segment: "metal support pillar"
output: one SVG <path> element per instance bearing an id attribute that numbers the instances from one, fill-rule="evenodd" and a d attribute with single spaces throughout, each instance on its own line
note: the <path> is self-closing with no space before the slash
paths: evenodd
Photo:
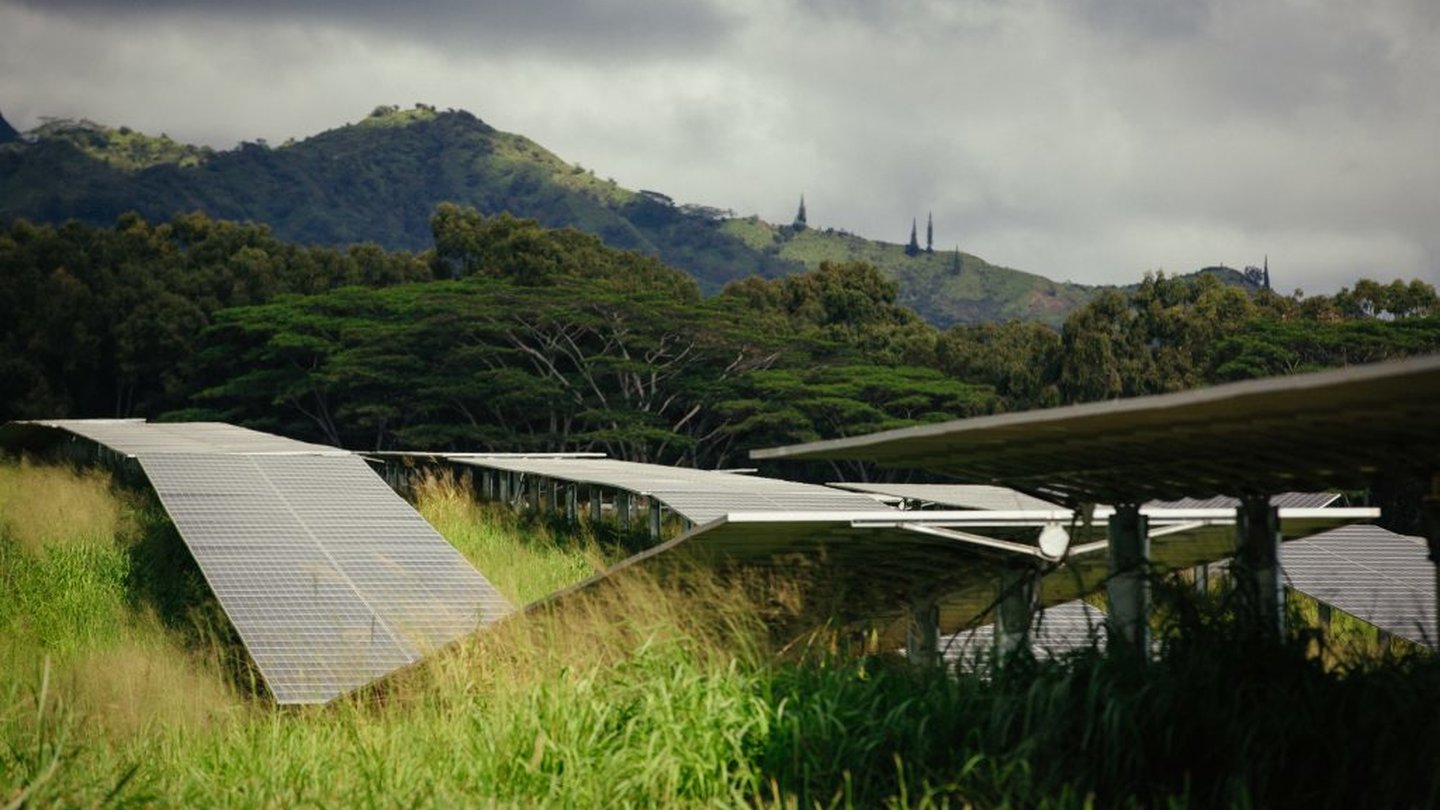
<path id="1" fill-rule="evenodd" d="M 565 514 L 565 518 L 568 523 L 573 525 L 578 521 L 579 507 L 578 484 L 570 483 L 565 486 L 564 494 Z"/>
<path id="2" fill-rule="evenodd" d="M 630 508 L 631 498 L 629 492 L 617 491 L 614 497 L 614 509 L 620 530 L 627 531 L 630 529 L 631 521 L 631 512 Z"/>
<path id="3" fill-rule="evenodd" d="M 996 620 L 994 624 L 994 641 L 997 658 L 1008 658 L 1018 650 L 1028 649 L 1032 622 L 1038 603 L 1035 570 L 1028 568 L 1007 569 L 1001 581 Z"/>
<path id="4" fill-rule="evenodd" d="M 510 503 L 512 490 L 510 473 L 506 472 L 502 472 L 498 474 L 499 495 L 499 499 L 503 504 L 508 506 Z"/>
<path id="5" fill-rule="evenodd" d="M 603 491 L 599 486 L 592 485 L 588 488 L 589 496 L 589 509 L 590 521 L 595 524 L 600 524 L 603 514 Z"/>
<path id="6" fill-rule="evenodd" d="M 932 597 L 919 597 L 910 599 L 908 606 L 908 619 L 906 641 L 906 654 L 910 662 L 917 667 L 928 668 L 938 666 L 941 661 L 939 649 L 939 609 L 937 601 Z"/>
<path id="7" fill-rule="evenodd" d="M 1232 569 L 1241 620 L 1251 622 L 1253 627 L 1263 633 L 1281 637 L 1285 629 L 1284 590 L 1283 577 L 1279 556 L 1280 528 L 1278 508 L 1272 506 L 1268 495 L 1252 495 L 1243 497 L 1237 511 L 1237 550 Z"/>
<path id="8" fill-rule="evenodd" d="M 648 500 L 649 531 L 652 542 L 658 543 L 661 538 L 663 523 L 663 506 L 655 498 L 651 497 Z"/>
<path id="9" fill-rule="evenodd" d="M 1209 564 L 1202 564 L 1194 567 L 1194 587 L 1196 592 L 1203 596 L 1208 594 L 1209 590 L 1210 577 Z"/>
<path id="10" fill-rule="evenodd" d="M 1127 644 L 1138 650 L 1148 652 L 1150 637 L 1149 619 L 1150 607 L 1150 593 L 1148 577 L 1149 549 L 1148 522 L 1135 503 L 1117 506 L 1108 523 L 1109 575 L 1107 580 L 1108 622 L 1111 643 Z"/>
<path id="11" fill-rule="evenodd" d="M 1430 495 L 1423 500 L 1422 507 L 1423 522 L 1429 549 L 1429 558 L 1435 568 L 1436 620 L 1437 632 L 1440 632 L 1440 472 L 1432 475 L 1432 486 Z M 1433 645 L 1440 644 L 1440 639 L 1426 639 Z"/>

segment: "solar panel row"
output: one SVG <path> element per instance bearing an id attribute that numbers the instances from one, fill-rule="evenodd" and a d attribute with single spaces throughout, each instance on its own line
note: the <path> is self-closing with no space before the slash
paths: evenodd
<path id="1" fill-rule="evenodd" d="M 1281 559 L 1285 576 L 1292 587 L 1394 635 L 1435 648 L 1440 640 L 1436 625 L 1436 588 L 1433 565 L 1428 561 L 1426 543 L 1421 538 L 1402 536 L 1376 526 L 1360 525 L 1337 529 L 1282 546 Z"/>
<path id="2" fill-rule="evenodd" d="M 820 486 L 770 478 L 608 459 L 580 458 L 534 458 L 455 456 L 452 461 L 474 467 L 600 486 L 654 498 L 693 524 L 705 524 L 732 512 L 793 511 L 835 510 L 840 511 L 874 510 L 878 503 L 870 497 Z"/>
<path id="3" fill-rule="evenodd" d="M 159 424 L 114 420 L 65 420 L 40 424 L 68 431 L 136 458 L 278 704 L 322 703 L 392 672 L 506 614 L 511 607 L 495 588 L 357 456 L 330 447 L 311 445 L 228 425 L 208 424 Z"/>

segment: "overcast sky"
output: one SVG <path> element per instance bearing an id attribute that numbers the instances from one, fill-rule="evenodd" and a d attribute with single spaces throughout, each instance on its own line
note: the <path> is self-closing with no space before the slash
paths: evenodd
<path id="1" fill-rule="evenodd" d="M 261 137 L 277 144 L 360 119 L 376 105 L 425 103 L 467 109 L 498 128 L 524 135 L 620 184 L 788 223 L 803 192 L 811 224 L 896 242 L 907 239 L 911 220 L 933 211 L 937 247 L 958 247 L 1000 264 L 1085 283 L 1132 282 L 1148 270 L 1187 272 L 1208 264 L 1257 265 L 1267 253 L 1277 289 L 1327 293 L 1360 277 L 1440 279 L 1440 4 L 1431 0 L 964 0 L 710 0 L 237 0 L 0 0 L 0 112 L 21 130 L 35 126 L 42 115 L 81 117 L 221 147 Z"/>

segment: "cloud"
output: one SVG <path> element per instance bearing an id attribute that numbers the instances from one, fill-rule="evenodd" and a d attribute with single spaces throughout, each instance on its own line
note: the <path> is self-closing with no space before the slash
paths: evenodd
<path id="1" fill-rule="evenodd" d="M 812 223 L 897 242 L 907 238 L 911 219 L 935 214 L 936 243 L 1050 277 L 1094 283 L 1125 283 L 1154 268 L 1180 273 L 1219 261 L 1239 266 L 1269 257 L 1282 286 L 1331 291 L 1361 275 L 1439 278 L 1440 163 L 1432 155 L 1440 136 L 1439 6 L 1424 0 L 1379 0 L 1362 8 L 1340 0 L 1293 3 L 1015 0 L 898 0 L 892 3 L 756 0 L 704 3 L 635 0 L 393 4 L 258 0 L 215 8 L 198 0 L 149 0 L 116 7 L 96 0 L 0 0 L 0 104 L 16 126 L 31 126 L 40 114 L 83 116 L 224 146 L 242 139 L 301 137 L 360 117 L 377 104 L 423 102 L 465 108 L 622 184 L 786 222 L 804 192 Z"/>
<path id="2" fill-rule="evenodd" d="M 129 0 L 123 4 L 106 0 L 18 0 L 28 8 L 73 19 L 150 22 L 178 17 L 218 24 L 252 22 L 337 28 L 371 34 L 386 39 L 420 42 L 455 53 L 471 51 L 547 54 L 553 58 L 607 60 L 632 58 L 637 54 L 687 54 L 717 46 L 732 28 L 732 20 L 722 5 L 668 2 L 664 0 L 526 0 L 517 3 L 498 0 L 428 0 L 400 3 L 389 0 L 247 0 L 220 4 L 207 0 Z"/>

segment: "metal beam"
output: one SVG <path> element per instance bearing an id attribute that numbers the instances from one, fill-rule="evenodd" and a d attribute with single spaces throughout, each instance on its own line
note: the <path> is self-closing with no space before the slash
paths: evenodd
<path id="1" fill-rule="evenodd" d="M 1279 556 L 1280 536 L 1279 510 L 1271 505 L 1269 495 L 1250 495 L 1242 498 L 1237 510 L 1237 547 L 1232 572 L 1241 618 L 1263 633 L 1281 637 L 1285 628 L 1283 580 Z"/>
<path id="2" fill-rule="evenodd" d="M 1140 651 L 1148 651 L 1150 638 L 1149 548 L 1148 519 L 1140 514 L 1138 504 L 1126 504 L 1117 507 L 1108 520 L 1109 540 L 1109 574 L 1107 582 L 1110 640 L 1111 644 L 1127 644 Z"/>

